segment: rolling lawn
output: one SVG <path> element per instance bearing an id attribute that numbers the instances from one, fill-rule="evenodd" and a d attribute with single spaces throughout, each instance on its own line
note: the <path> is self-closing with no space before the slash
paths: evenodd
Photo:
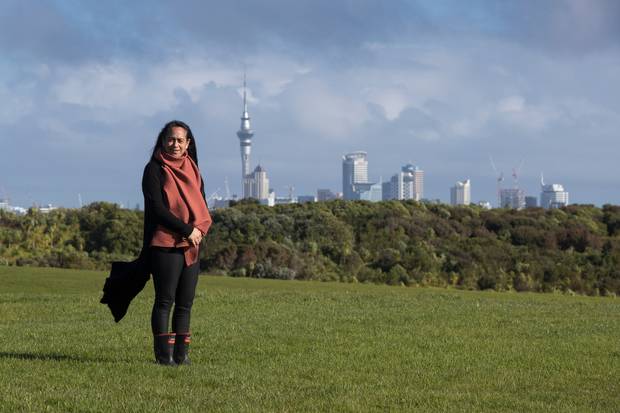
<path id="1" fill-rule="evenodd" d="M 116 325 L 107 307 L 98 303 L 106 273 L 57 269 L 0 267 L 0 411 L 114 412 L 123 411 L 211 412 L 298 411 L 454 411 L 555 412 L 620 411 L 620 299 L 540 294 L 481 292 L 355 284 L 283 281 L 201 276 L 192 314 L 193 340 L 190 355 L 194 365 L 175 368 L 154 365 L 149 319 L 153 296 L 151 281 L 132 304 L 126 317 Z"/>

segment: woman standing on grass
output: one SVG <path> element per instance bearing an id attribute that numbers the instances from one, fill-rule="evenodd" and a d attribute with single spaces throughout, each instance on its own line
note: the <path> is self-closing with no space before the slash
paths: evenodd
<path id="1" fill-rule="evenodd" d="M 144 220 L 144 242 L 143 251 L 153 277 L 155 296 L 151 319 L 156 363 L 167 365 L 191 364 L 187 354 L 190 341 L 190 315 L 199 273 L 199 245 L 212 223 L 204 194 L 204 184 L 198 167 L 196 143 L 190 128 L 184 122 L 174 120 L 166 124 L 158 135 L 150 161 L 145 167 L 142 182 L 145 209 Z M 173 303 L 172 330 L 169 330 L 169 316 Z"/>

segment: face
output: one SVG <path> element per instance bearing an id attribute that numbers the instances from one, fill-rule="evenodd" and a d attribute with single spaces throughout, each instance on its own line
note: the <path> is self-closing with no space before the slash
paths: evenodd
<path id="1" fill-rule="evenodd" d="M 163 139 L 162 146 L 166 153 L 176 158 L 182 157 L 186 152 L 189 145 L 189 139 L 187 136 L 187 132 L 184 128 L 180 127 L 172 127 L 171 130 L 170 136 L 164 137 Z"/>

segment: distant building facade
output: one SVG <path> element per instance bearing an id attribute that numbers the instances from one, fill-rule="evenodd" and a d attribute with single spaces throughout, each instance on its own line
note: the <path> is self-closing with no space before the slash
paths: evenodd
<path id="1" fill-rule="evenodd" d="M 245 177 L 244 182 L 244 198 L 253 198 L 259 200 L 265 200 L 269 198 L 269 181 L 266 170 L 261 165 L 257 165 L 253 172 Z"/>
<path id="2" fill-rule="evenodd" d="M 540 206 L 547 209 L 552 208 L 557 208 L 569 205 L 569 193 L 564 189 L 563 185 L 559 184 L 544 184 L 544 181 L 541 176 L 541 185 Z"/>
<path id="3" fill-rule="evenodd" d="M 23 215 L 27 213 L 27 209 L 22 207 L 10 205 L 10 201 L 7 199 L 0 199 L 0 210 L 10 211 L 11 212 L 19 215 Z"/>
<path id="4" fill-rule="evenodd" d="M 451 187 L 450 191 L 451 205 L 469 205 L 471 202 L 471 184 L 469 179 L 463 181 L 457 181 L 454 187 Z"/>
<path id="5" fill-rule="evenodd" d="M 260 200 L 269 198 L 269 181 L 266 170 L 259 164 L 254 170 L 251 176 L 252 183 L 251 190 L 251 197 Z"/>
<path id="6" fill-rule="evenodd" d="M 523 190 L 518 188 L 513 188 L 509 189 L 500 189 L 500 208 L 508 208 L 515 209 L 519 210 L 525 208 L 525 195 Z"/>
<path id="7" fill-rule="evenodd" d="M 528 208 L 536 208 L 538 205 L 537 197 L 535 196 L 526 196 L 525 199 L 525 207 Z"/>
<path id="8" fill-rule="evenodd" d="M 359 192 L 359 200 L 365 200 L 373 202 L 377 202 L 382 201 L 382 183 L 375 183 L 370 185 L 366 188 L 365 188 Z"/>
<path id="9" fill-rule="evenodd" d="M 209 209 L 213 209 L 213 210 L 217 209 L 228 208 L 230 205 L 230 201 L 232 201 L 228 199 L 224 199 L 220 198 L 221 199 L 216 198 L 209 202 Z"/>
<path id="10" fill-rule="evenodd" d="M 337 195 L 333 193 L 330 189 L 318 189 L 317 192 L 317 201 L 321 202 L 322 201 L 327 201 L 337 199 Z"/>
<path id="11" fill-rule="evenodd" d="M 391 177 L 390 181 L 382 184 L 382 199 L 386 200 L 395 199 L 411 199 L 419 201 L 423 198 L 424 174 L 424 171 L 418 167 L 411 164 L 407 164 L 401 168 L 401 171 Z"/>
<path id="12" fill-rule="evenodd" d="M 363 151 L 358 151 L 344 155 L 342 159 L 342 178 L 343 198 L 346 200 L 352 200 L 359 199 L 359 186 L 361 185 L 368 184 L 368 168 L 367 153 Z"/>
<path id="13" fill-rule="evenodd" d="M 301 204 L 306 203 L 311 203 L 316 202 L 316 197 L 313 195 L 300 195 L 298 196 L 297 197 L 297 202 Z"/>

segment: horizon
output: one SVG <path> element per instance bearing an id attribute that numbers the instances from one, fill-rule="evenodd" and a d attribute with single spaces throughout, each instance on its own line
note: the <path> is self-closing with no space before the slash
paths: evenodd
<path id="1" fill-rule="evenodd" d="M 425 170 L 424 197 L 449 203 L 451 185 L 470 178 L 472 201 L 496 202 L 496 177 L 489 156 L 504 174 L 506 187 L 512 187 L 511 171 L 521 165 L 518 182 L 527 195 L 539 197 L 541 172 L 547 183 L 563 184 L 572 204 L 620 204 L 620 165 L 615 158 L 620 151 L 620 98 L 610 85 L 620 83 L 620 3 L 610 0 L 565 0 L 543 3 L 532 0 L 505 2 L 362 1 L 238 2 L 233 5 L 189 0 L 181 8 L 162 2 L 75 2 L 59 0 L 33 5 L 11 0 L 0 5 L 0 95 L 3 99 L 0 122 L 7 130 L 0 159 L 0 196 L 23 208 L 34 204 L 70 207 L 102 201 L 128 205 L 143 204 L 140 186 L 142 171 L 159 130 L 171 118 L 188 122 L 196 138 L 201 170 L 205 179 L 207 197 L 228 180 L 232 193 L 241 194 L 241 162 L 237 135 L 242 111 L 243 71 L 246 66 L 248 107 L 253 129 L 251 168 L 261 162 L 278 197 L 294 186 L 296 196 L 315 194 L 320 187 L 342 192 L 342 155 L 358 150 L 367 151 L 370 181 L 387 180 L 409 162 Z"/>

